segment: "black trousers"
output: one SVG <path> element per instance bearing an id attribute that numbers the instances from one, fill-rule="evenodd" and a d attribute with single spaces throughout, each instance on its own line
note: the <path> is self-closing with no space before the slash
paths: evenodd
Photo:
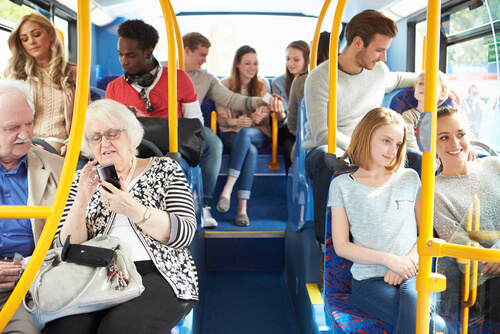
<path id="1" fill-rule="evenodd" d="M 296 136 L 291 133 L 286 125 L 278 128 L 278 143 L 282 148 L 282 152 L 284 160 L 286 173 L 288 174 L 288 171 L 292 163 L 291 156 L 292 147 L 295 142 Z"/>
<path id="2" fill-rule="evenodd" d="M 158 271 L 151 260 L 136 262 L 136 266 L 142 277 L 145 290 L 139 297 L 109 309 L 95 312 L 70 316 L 58 319 L 48 323 L 42 333 L 59 333 L 86 334 L 93 333 L 106 334 L 119 333 L 123 334 L 132 333 L 151 334 L 155 333 L 166 334 L 191 311 L 195 301 L 178 299 L 169 284 Z"/>

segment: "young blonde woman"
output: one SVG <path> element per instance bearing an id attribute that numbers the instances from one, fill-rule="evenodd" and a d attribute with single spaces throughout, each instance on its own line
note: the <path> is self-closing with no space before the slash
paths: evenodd
<path id="1" fill-rule="evenodd" d="M 235 183 L 239 178 L 238 205 L 235 221 L 237 226 L 248 226 L 250 222 L 247 213 L 247 202 L 250 197 L 257 159 L 257 150 L 269 144 L 271 134 L 269 118 L 269 109 L 265 107 L 260 107 L 255 110 L 247 112 L 235 112 L 217 104 L 217 117 L 221 133 L 221 138 L 225 147 L 231 151 L 227 182 L 224 187 L 216 208 L 221 212 L 229 211 L 231 194 Z M 234 92 L 250 96 L 263 96 L 269 92 L 269 86 L 266 80 L 258 77 L 258 62 L 256 50 L 246 44 L 237 50 L 233 63 L 231 75 L 229 78 L 222 80 L 222 84 Z"/>
<path id="2" fill-rule="evenodd" d="M 361 311 L 392 326 L 392 333 L 415 333 L 417 300 L 416 277 L 418 266 L 417 240 L 420 215 L 420 182 L 418 174 L 414 170 L 403 168 L 406 155 L 406 129 L 402 117 L 393 110 L 382 108 L 375 108 L 366 114 L 355 128 L 347 151 L 353 163 L 359 167 L 354 173 L 341 175 L 335 178 L 330 185 L 328 205 L 332 208 L 332 241 L 338 255 L 352 262 L 352 296 L 354 303 Z M 436 332 L 446 331 L 446 325 L 440 317 L 436 316 L 431 321 L 431 325 L 437 326 Z"/>
<path id="3" fill-rule="evenodd" d="M 64 49 L 54 26 L 47 18 L 38 13 L 33 13 L 23 17 L 17 22 L 8 39 L 8 44 L 12 55 L 3 74 L 7 78 L 24 80 L 29 83 L 33 93 L 36 112 L 34 127 L 34 137 L 44 139 L 57 149 L 61 154 L 65 154 L 71 126 L 76 85 L 76 65 L 65 61 L 64 54 Z"/>

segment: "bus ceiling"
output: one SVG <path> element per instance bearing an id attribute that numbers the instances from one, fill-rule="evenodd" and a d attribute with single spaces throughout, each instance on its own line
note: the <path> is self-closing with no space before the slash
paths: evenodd
<path id="1" fill-rule="evenodd" d="M 242 1 L 212 0 L 208 1 L 204 0 L 171 0 L 171 4 L 178 16 L 217 15 L 260 15 L 318 17 L 325 0 L 309 0 L 306 7 L 303 0 L 278 0 L 270 1 L 266 0 Z M 147 20 L 159 17 L 158 13 L 162 13 L 159 0 L 141 0 L 139 4 L 138 0 L 91 0 L 91 19 L 96 25 L 103 26 L 111 23 L 117 18 L 123 18 L 127 19 L 140 18 Z M 424 9 L 427 4 L 427 0 L 358 0 L 348 2 L 343 17 L 343 21 L 347 22 L 356 14 L 366 9 L 373 9 L 384 12 L 388 16 L 396 20 L 413 14 Z M 58 0 L 62 5 L 76 12 L 77 0 Z M 332 0 L 327 16 L 333 17 L 337 1 Z M 457 0 L 443 0 L 442 3 L 455 2 Z M 35 4 L 38 0 L 30 0 Z"/>

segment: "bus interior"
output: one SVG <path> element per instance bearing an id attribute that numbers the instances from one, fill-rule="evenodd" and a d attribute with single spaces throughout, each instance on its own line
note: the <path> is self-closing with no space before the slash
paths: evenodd
<path id="1" fill-rule="evenodd" d="M 229 154 L 225 151 L 212 205 L 212 213 L 219 225 L 214 228 L 203 228 L 200 167 L 191 168 L 188 178 L 195 201 L 198 224 L 196 236 L 190 247 L 198 270 L 200 297 L 193 310 L 171 333 L 241 333 L 300 334 L 311 333 L 382 333 L 391 332 L 385 324 L 357 313 L 346 312 L 353 307 L 348 293 L 350 277 L 345 263 L 327 246 L 323 256 L 314 234 L 311 183 L 304 171 L 304 150 L 300 147 L 304 134 L 305 107 L 300 109 L 295 154 L 291 168 L 286 172 L 280 147 L 274 155 L 272 145 L 260 151 L 248 210 L 251 222 L 248 227 L 235 226 L 237 199 L 233 194 L 229 211 L 223 214 L 214 209 L 227 177 Z M 428 7 L 437 1 L 439 5 L 439 47 L 435 55 L 438 69 L 448 76 L 450 86 L 464 109 L 471 99 L 471 90 L 476 89 L 479 109 L 469 121 L 477 125 L 474 139 L 481 143 L 478 152 L 485 155 L 495 155 L 500 149 L 500 61 L 500 0 L 356 0 L 347 2 L 341 20 L 339 50 L 346 46 L 342 30 L 353 16 L 366 9 L 375 9 L 396 21 L 399 31 L 387 52 L 387 66 L 393 71 L 421 73 L 426 63 L 425 37 L 427 32 Z M 236 48 L 246 44 L 257 49 L 259 60 L 259 75 L 270 81 L 285 72 L 285 49 L 290 42 L 296 40 L 312 42 L 316 31 L 332 31 L 336 1 L 311 0 L 306 2 L 297 0 L 282 1 L 170 0 L 181 35 L 195 31 L 201 33 L 211 41 L 210 53 L 203 67 L 221 79 L 230 75 L 230 67 Z M 117 53 L 117 27 L 128 19 L 141 19 L 155 27 L 160 32 L 160 40 L 154 52 L 155 58 L 163 65 L 174 62 L 169 56 L 167 25 L 172 23 L 163 17 L 160 2 L 156 0 L 90 0 L 90 50 L 85 50 L 90 60 L 90 75 L 88 82 L 93 99 L 104 98 L 105 83 L 124 74 Z M 28 13 L 36 10 L 51 19 L 63 37 L 68 62 L 78 63 L 78 2 L 82 0 L 0 0 L 0 68 L 4 68 L 10 56 L 7 39 L 17 20 Z M 479 312 L 471 312 L 468 323 L 461 320 L 459 300 L 453 314 L 445 316 L 449 309 L 439 310 L 447 321 L 449 333 L 500 333 L 500 323 L 487 323 Z M 202 107 L 206 126 L 210 127 L 214 101 L 205 101 Z M 395 94 L 388 93 L 383 106 L 394 108 Z M 449 287 L 460 284 L 461 276 L 447 279 Z M 328 8 L 322 23 L 318 27 L 318 19 L 323 8 Z"/>

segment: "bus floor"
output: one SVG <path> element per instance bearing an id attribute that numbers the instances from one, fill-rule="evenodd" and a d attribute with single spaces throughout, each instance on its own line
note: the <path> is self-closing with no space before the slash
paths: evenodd
<path id="1" fill-rule="evenodd" d="M 201 288 L 200 327 L 199 334 L 219 333 L 254 333 L 293 334 L 298 332 L 293 313 L 293 309 L 284 278 L 285 255 L 285 232 L 287 216 L 286 191 L 286 178 L 283 171 L 272 175 L 259 173 L 255 176 L 251 198 L 248 203 L 248 213 L 250 220 L 250 227 L 236 227 L 234 220 L 236 213 L 237 200 L 236 195 L 237 183 L 231 199 L 231 209 L 226 213 L 220 213 L 213 209 L 212 214 L 219 224 L 216 228 L 204 230 L 204 281 Z M 213 206 L 214 208 L 226 179 L 226 175 L 221 175 L 218 180 Z"/>

